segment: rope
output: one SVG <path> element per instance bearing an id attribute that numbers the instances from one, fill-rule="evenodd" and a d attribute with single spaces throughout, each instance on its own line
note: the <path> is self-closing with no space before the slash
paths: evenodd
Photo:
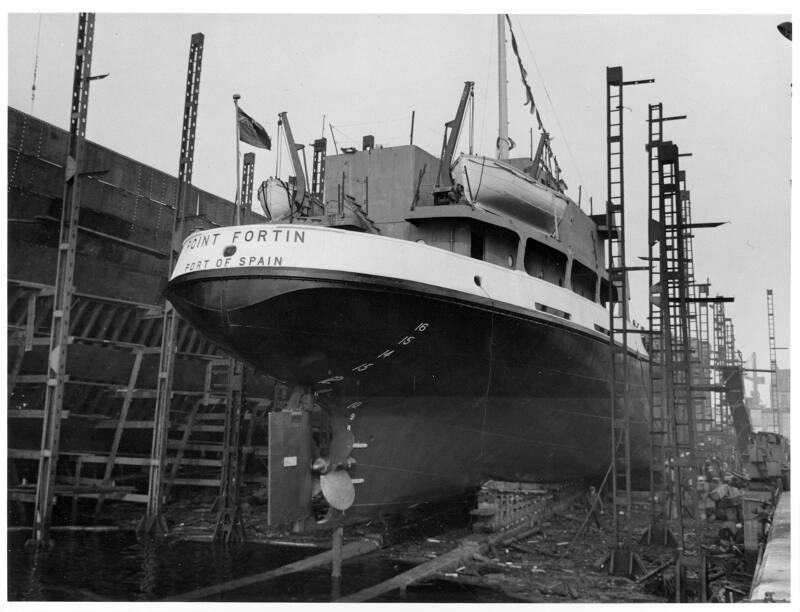
<path id="1" fill-rule="evenodd" d="M 524 29 L 521 29 L 522 36 L 541 82 L 544 91 L 553 112 L 555 120 L 563 139 L 566 148 L 575 168 L 580 184 L 585 184 L 578 165 L 569 145 L 565 132 L 560 122 L 559 117 L 548 90 L 542 74 L 535 59 L 535 55 L 533 53 L 526 37 Z"/>

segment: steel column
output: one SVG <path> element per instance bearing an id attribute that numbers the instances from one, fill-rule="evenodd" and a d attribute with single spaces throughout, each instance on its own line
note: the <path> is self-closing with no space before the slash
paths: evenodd
<path id="1" fill-rule="evenodd" d="M 162 513 L 163 499 L 163 484 L 169 423 L 169 415 L 172 397 L 172 386 L 178 317 L 172 305 L 167 301 L 163 312 L 162 338 L 156 394 L 155 421 L 149 473 L 148 500 L 146 513 L 138 527 L 139 532 L 152 533 L 166 533 L 168 529 Z M 203 33 L 194 33 L 191 38 L 187 74 L 176 204 L 173 213 L 173 231 L 168 270 L 172 271 L 175 253 L 183 234 L 183 220 L 192 174 L 204 37 Z"/>
<path id="2" fill-rule="evenodd" d="M 65 167 L 65 182 L 60 229 L 54 300 L 41 447 L 31 544 L 42 546 L 49 543 L 49 530 L 51 525 L 59 447 L 68 351 L 71 308 L 74 289 L 74 276 L 81 193 L 81 177 L 87 118 L 95 17 L 94 13 L 80 13 L 79 20 L 74 71 L 70 126 L 70 141 Z"/>
<path id="3" fill-rule="evenodd" d="M 607 115 L 607 195 L 606 208 L 608 287 L 607 303 L 609 314 L 609 343 L 611 354 L 611 429 L 613 529 L 616 549 L 632 540 L 631 523 L 630 422 L 628 359 L 628 323 L 629 319 L 628 304 L 629 295 L 625 249 L 624 153 L 623 106 L 623 88 L 627 85 L 654 82 L 650 80 L 623 82 L 622 67 L 608 67 L 606 73 Z"/>

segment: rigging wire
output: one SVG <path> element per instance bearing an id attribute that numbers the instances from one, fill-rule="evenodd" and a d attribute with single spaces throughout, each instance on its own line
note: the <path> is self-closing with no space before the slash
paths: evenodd
<path id="1" fill-rule="evenodd" d="M 557 126 L 558 126 L 566 148 L 575 168 L 580 184 L 585 184 L 579 167 L 570 147 L 564 130 L 562 126 L 554 104 L 550 95 L 543 76 L 536 61 L 535 56 L 527 39 L 524 28 L 520 28 L 521 34 L 540 80 L 545 94 L 551 107 Z"/>
<path id="2" fill-rule="evenodd" d="M 368 125 L 381 125 L 389 123 L 406 122 L 408 119 L 407 115 L 403 117 L 379 120 L 372 120 L 368 121 L 351 123 L 345 124 L 337 123 L 337 126 L 346 127 L 350 127 Z"/>
<path id="3" fill-rule="evenodd" d="M 37 74 L 38 74 L 38 67 L 40 43 L 40 38 L 42 18 L 42 13 L 40 12 L 39 14 L 37 30 L 35 58 L 31 91 L 31 109 L 30 107 L 31 114 L 33 114 L 35 98 Z"/>

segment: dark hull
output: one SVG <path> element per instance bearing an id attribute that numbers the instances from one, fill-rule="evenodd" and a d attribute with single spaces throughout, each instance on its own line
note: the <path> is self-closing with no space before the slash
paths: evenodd
<path id="1" fill-rule="evenodd" d="M 491 302 L 398 281 L 273 268 L 231 278 L 204 272 L 179 277 L 168 286 L 168 296 L 181 314 L 219 344 L 261 370 L 291 384 L 305 384 L 330 391 L 319 396 L 340 427 L 350 423 L 356 442 L 368 444 L 351 452 L 358 464 L 350 474 L 365 481 L 356 487 L 356 501 L 348 516 L 367 516 L 424 501 L 457 495 L 487 479 L 549 482 L 577 478 L 602 479 L 610 463 L 609 351 L 606 339 L 550 317 L 504 309 Z M 646 478 L 648 461 L 648 428 L 646 420 L 646 362 L 631 354 L 632 390 L 632 462 L 634 474 Z"/>

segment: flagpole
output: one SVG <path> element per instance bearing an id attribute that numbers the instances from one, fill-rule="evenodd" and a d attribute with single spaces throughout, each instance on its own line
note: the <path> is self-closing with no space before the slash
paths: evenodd
<path id="1" fill-rule="evenodd" d="M 240 190 L 240 147 L 239 143 L 240 139 L 239 118 L 238 100 L 242 97 L 238 94 L 233 94 L 233 99 L 235 107 L 236 129 L 236 181 L 235 200 L 234 221 L 234 225 L 241 225 L 241 220 L 240 201 L 241 197 Z"/>

